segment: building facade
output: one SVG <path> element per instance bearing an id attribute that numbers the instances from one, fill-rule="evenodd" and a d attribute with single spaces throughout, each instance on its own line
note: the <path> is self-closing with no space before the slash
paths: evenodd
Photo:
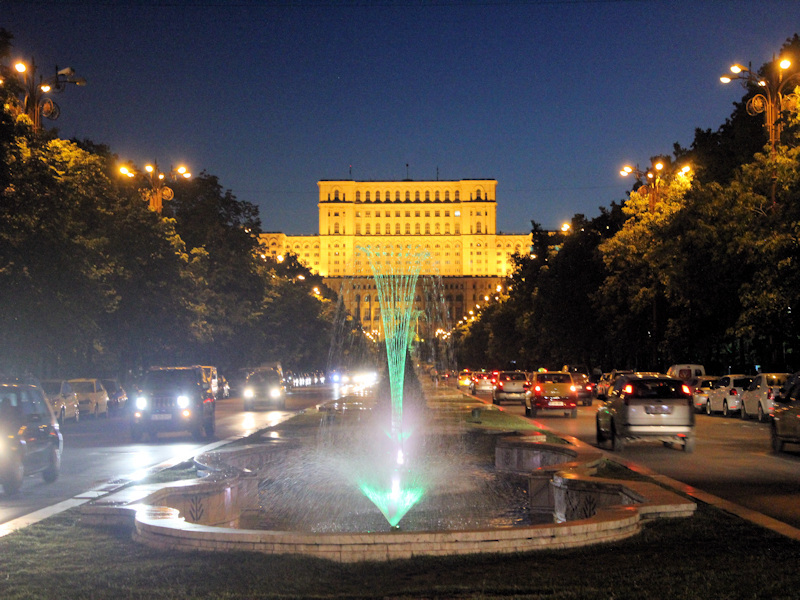
<path id="1" fill-rule="evenodd" d="M 408 262 L 421 259 L 420 274 L 422 280 L 435 276 L 440 283 L 441 299 L 446 303 L 451 321 L 457 321 L 493 296 L 513 267 L 512 254 L 530 252 L 531 234 L 497 234 L 496 229 L 496 180 L 477 179 L 453 181 L 375 181 L 319 180 L 319 235 L 286 235 L 282 233 L 264 233 L 261 237 L 263 253 L 274 258 L 291 252 L 313 272 L 324 277 L 326 285 L 341 292 L 351 314 L 359 316 L 365 331 L 380 331 L 380 319 L 370 261 L 381 269 L 403 273 Z M 420 289 L 417 300 L 424 305 L 426 294 Z"/>

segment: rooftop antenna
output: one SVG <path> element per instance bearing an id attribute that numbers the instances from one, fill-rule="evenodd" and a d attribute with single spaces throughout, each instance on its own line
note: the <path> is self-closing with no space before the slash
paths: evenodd
<path id="1" fill-rule="evenodd" d="M 349 165 L 349 177 L 352 181 L 352 165 Z"/>
<path id="2" fill-rule="evenodd" d="M 408 180 L 410 179 L 409 174 L 409 165 L 410 164 L 406 163 L 406 180 Z"/>
<path id="3" fill-rule="evenodd" d="M 440 180 L 439 179 L 439 168 L 437 165 L 436 170 L 436 181 Z"/>

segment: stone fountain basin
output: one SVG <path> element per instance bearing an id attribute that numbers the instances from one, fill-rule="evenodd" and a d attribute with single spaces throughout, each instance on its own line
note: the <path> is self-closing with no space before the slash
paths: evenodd
<path id="1" fill-rule="evenodd" d="M 195 462 L 210 475 L 201 479 L 154 485 L 134 486 L 83 506 L 84 520 L 100 524 L 126 524 L 133 527 L 133 539 L 152 548 L 187 551 L 251 551 L 272 554 L 291 554 L 318 557 L 340 562 L 383 561 L 415 557 L 483 553 L 506 553 L 583 546 L 620 540 L 637 535 L 646 519 L 692 516 L 696 503 L 650 482 L 610 480 L 592 477 L 604 453 L 577 441 L 568 445 L 543 443 L 539 437 L 515 435 L 499 438 L 495 452 L 495 469 L 528 478 L 531 512 L 552 513 L 555 522 L 536 525 L 465 530 L 363 533 L 309 533 L 286 531 L 242 529 L 236 527 L 257 509 L 258 470 L 294 442 L 286 441 L 255 445 L 223 447 L 197 457 Z"/>

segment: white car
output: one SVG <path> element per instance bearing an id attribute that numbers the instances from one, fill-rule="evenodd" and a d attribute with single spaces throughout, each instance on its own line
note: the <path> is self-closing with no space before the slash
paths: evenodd
<path id="1" fill-rule="evenodd" d="M 100 416 L 109 417 L 109 397 L 100 379 L 88 379 L 73 379 L 69 381 L 73 391 L 77 394 L 79 405 L 81 415 L 90 415 L 96 417 Z"/>
<path id="2" fill-rule="evenodd" d="M 773 413 L 775 404 L 774 400 L 780 389 L 789 377 L 789 373 L 761 373 L 753 378 L 749 386 L 742 395 L 741 419 L 747 419 L 751 416 L 757 416 L 759 422 L 765 422 Z"/>
<path id="3" fill-rule="evenodd" d="M 80 415 L 80 409 L 77 395 L 72 389 L 71 385 L 68 381 L 59 379 L 41 381 L 41 387 L 45 394 L 58 421 L 59 425 L 63 427 L 64 421 L 69 419 L 79 423 Z"/>
<path id="4" fill-rule="evenodd" d="M 688 384 L 692 392 L 694 409 L 699 412 L 706 410 L 706 405 L 708 398 L 710 392 L 714 387 L 719 378 L 715 376 L 699 376 L 689 381 Z"/>
<path id="5" fill-rule="evenodd" d="M 749 386 L 753 377 L 741 374 L 732 374 L 720 377 L 720 378 L 709 392 L 705 407 L 706 414 L 710 415 L 721 412 L 724 416 L 729 417 L 734 413 L 741 409 L 741 399 L 743 391 Z"/>

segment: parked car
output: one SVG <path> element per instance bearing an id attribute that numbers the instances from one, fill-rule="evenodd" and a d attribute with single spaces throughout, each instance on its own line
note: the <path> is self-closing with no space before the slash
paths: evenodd
<path id="1" fill-rule="evenodd" d="M 494 404 L 500 404 L 502 400 L 517 400 L 524 404 L 526 396 L 530 394 L 530 382 L 526 373 L 521 371 L 500 371 L 495 378 L 495 383 L 493 387 L 492 398 Z"/>
<path id="2" fill-rule="evenodd" d="M 492 392 L 494 388 L 494 384 L 492 374 L 487 372 L 472 372 L 471 382 L 469 387 L 470 393 L 474 394 L 477 392 Z"/>
<path id="3" fill-rule="evenodd" d="M 656 439 L 666 443 L 680 442 L 687 453 L 693 452 L 695 447 L 695 413 L 693 407 L 691 389 L 679 379 L 635 373 L 618 378 L 606 401 L 599 409 L 596 416 L 596 437 L 598 445 L 611 440 L 614 451 L 621 452 L 628 441 Z"/>
<path id="4" fill-rule="evenodd" d="M 734 413 L 741 410 L 741 400 L 743 391 L 749 386 L 752 381 L 752 376 L 736 374 L 722 376 L 715 384 L 713 388 L 709 391 L 705 406 L 705 410 L 706 414 L 710 415 L 721 412 L 724 416 L 729 417 Z"/>
<path id="5" fill-rule="evenodd" d="M 204 375 L 202 366 L 192 366 L 188 367 L 151 367 L 142 381 L 140 393 L 136 396 L 131 416 L 131 436 L 133 441 L 140 441 L 146 432 L 154 441 L 160 431 L 190 431 L 193 437 L 198 440 L 212 437 L 215 430 L 215 413 L 216 399 L 209 378 Z"/>
<path id="6" fill-rule="evenodd" d="M 45 482 L 52 483 L 58 478 L 60 472 L 63 441 L 56 418 L 41 388 L 34 381 L 26 381 L 14 378 L 0 378 L 0 434 L 2 441 L 0 456 L 0 483 L 5 494 L 10 495 L 15 493 L 21 488 L 25 475 L 41 473 Z"/>
<path id="7" fill-rule="evenodd" d="M 709 393 L 714 388 L 720 377 L 712 376 L 700 376 L 692 379 L 687 382 L 692 392 L 694 409 L 698 412 L 705 411 Z"/>
<path id="8" fill-rule="evenodd" d="M 55 414 L 60 426 L 64 425 L 65 420 L 69 419 L 79 423 L 80 415 L 80 409 L 77 394 L 73 391 L 69 381 L 61 379 L 40 381 L 41 386 Z"/>
<path id="9" fill-rule="evenodd" d="M 100 416 L 108 417 L 109 413 L 109 397 L 100 379 L 73 379 L 69 380 L 73 390 L 77 395 L 82 416 L 90 415 L 96 418 Z"/>
<path id="10" fill-rule="evenodd" d="M 747 419 L 754 414 L 760 422 L 766 422 L 773 412 L 775 398 L 786 381 L 790 377 L 790 373 L 761 373 L 753 378 L 751 383 L 743 393 L 740 414 L 742 419 Z"/>
<path id="11" fill-rule="evenodd" d="M 581 373 L 572 372 L 573 383 L 576 386 L 578 399 L 579 403 L 585 406 L 591 406 L 593 401 L 595 385 L 590 379 L 588 375 Z"/>
<path id="12" fill-rule="evenodd" d="M 285 409 L 286 390 L 281 373 L 271 368 L 253 370 L 247 377 L 243 391 L 244 411 L 253 411 L 257 406 L 281 409 Z"/>
<path id="13" fill-rule="evenodd" d="M 525 399 L 525 415 L 535 417 L 540 410 L 549 410 L 562 411 L 566 415 L 573 418 L 577 418 L 577 406 L 578 394 L 569 372 L 537 372 L 533 374 L 531 382 L 531 393 Z"/>
<path id="14" fill-rule="evenodd" d="M 782 394 L 775 398 L 772 421 L 770 426 L 772 450 L 776 453 L 782 452 L 786 443 L 800 444 L 800 382 L 795 378 L 792 385 L 784 389 Z"/>
<path id="15" fill-rule="evenodd" d="M 115 412 L 125 408 L 127 401 L 127 394 L 126 392 L 119 383 L 117 379 L 102 379 L 102 383 L 109 397 L 109 408 L 111 412 Z"/>

